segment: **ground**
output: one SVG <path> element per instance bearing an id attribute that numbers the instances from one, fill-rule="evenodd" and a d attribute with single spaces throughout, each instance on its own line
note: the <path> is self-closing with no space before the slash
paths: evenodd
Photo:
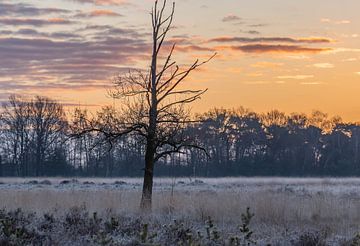
<path id="1" fill-rule="evenodd" d="M 142 215 L 138 209 L 140 200 L 141 179 L 120 178 L 112 179 L 82 178 L 71 179 L 65 178 L 0 178 L 0 207 L 4 208 L 0 216 L 2 230 L 0 238 L 13 242 L 33 244 L 37 241 L 45 245 L 142 245 L 170 245 L 182 243 L 181 245 L 219 245 L 236 245 L 236 240 L 251 244 L 256 241 L 258 245 L 353 245 L 358 245 L 356 236 L 360 229 L 360 179 L 356 178 L 195 178 L 156 178 L 154 189 L 154 200 L 153 215 Z M 244 224 L 247 208 L 254 214 L 247 226 L 252 233 L 246 242 L 246 232 L 242 232 L 239 227 Z M 16 235 L 16 227 L 26 225 L 26 230 L 35 234 L 26 234 Z M 13 236 L 3 221 L 12 222 Z M 30 240 L 20 239 L 22 235 Z M 20 207 L 22 211 L 13 212 Z"/>

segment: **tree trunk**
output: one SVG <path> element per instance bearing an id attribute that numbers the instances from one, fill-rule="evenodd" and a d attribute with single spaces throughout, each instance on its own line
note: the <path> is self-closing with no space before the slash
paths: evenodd
<path id="1" fill-rule="evenodd" d="M 4 176 L 3 175 L 2 161 L 2 158 L 0 154 L 0 177 Z"/>
<path id="2" fill-rule="evenodd" d="M 156 139 L 157 121 L 158 113 L 157 108 L 158 104 L 156 83 L 157 79 L 157 66 L 158 32 L 155 28 L 158 28 L 157 24 L 153 26 L 153 48 L 152 52 L 151 73 L 151 91 L 151 102 L 149 112 L 149 126 L 147 132 L 148 133 L 147 137 L 145 159 L 145 165 L 142 196 L 140 207 L 142 211 L 147 213 L 151 211 L 152 207 L 152 199 L 153 179 L 153 175 L 155 159 L 156 148 L 156 144 L 155 137 Z"/>
<path id="3" fill-rule="evenodd" d="M 37 177 L 41 176 L 41 165 L 42 167 L 41 159 L 41 155 L 40 146 L 37 146 L 35 161 L 35 176 Z"/>
<path id="4" fill-rule="evenodd" d="M 155 150 L 154 149 L 153 144 L 151 144 L 151 140 L 149 141 L 146 148 L 145 159 L 145 166 L 144 175 L 143 186 L 141 202 L 140 207 L 143 212 L 150 212 L 152 208 L 152 197 L 153 181 L 154 161 Z"/>

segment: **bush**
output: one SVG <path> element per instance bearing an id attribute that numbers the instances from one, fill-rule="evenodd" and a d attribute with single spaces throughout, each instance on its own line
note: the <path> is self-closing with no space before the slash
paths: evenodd
<path id="1" fill-rule="evenodd" d="M 298 239 L 295 243 L 294 245 L 297 246 L 326 246 L 326 236 L 322 233 L 317 231 L 315 232 L 306 232 L 300 235 Z"/>

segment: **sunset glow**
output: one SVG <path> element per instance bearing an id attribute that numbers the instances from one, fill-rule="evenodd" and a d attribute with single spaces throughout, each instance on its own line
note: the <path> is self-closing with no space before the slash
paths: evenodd
<path id="1" fill-rule="evenodd" d="M 360 29 L 359 1 L 317 0 L 288 1 L 284 0 L 262 0 L 244 1 L 228 0 L 220 2 L 216 0 L 176 0 L 175 26 L 170 35 L 169 45 L 174 42 L 178 44 L 174 56 L 179 64 L 189 64 L 198 58 L 205 60 L 216 52 L 216 58 L 193 74 L 187 82 L 191 88 L 209 88 L 202 99 L 193 105 L 194 112 L 203 112 L 215 107 L 234 108 L 241 106 L 260 112 L 276 109 L 287 112 L 300 112 L 309 113 L 316 108 L 332 115 L 339 115 L 345 120 L 360 121 Z M 49 96 L 69 106 L 80 105 L 96 108 L 114 102 L 106 95 L 113 76 L 133 68 L 145 68 L 149 67 L 150 45 L 150 12 L 153 0 L 55 0 L 51 1 L 31 0 L 0 0 L 0 83 L 1 89 L 0 100 L 5 101 L 12 93 Z"/>

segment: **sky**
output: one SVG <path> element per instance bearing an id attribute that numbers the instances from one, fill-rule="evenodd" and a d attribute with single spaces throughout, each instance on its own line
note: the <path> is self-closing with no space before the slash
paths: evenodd
<path id="1" fill-rule="evenodd" d="M 176 41 L 177 47 L 173 58 L 183 66 L 189 65 L 196 59 L 206 59 L 216 52 L 216 58 L 191 75 L 185 84 L 190 88 L 208 88 L 208 92 L 192 106 L 194 112 L 203 112 L 215 107 L 234 108 L 241 106 L 260 112 L 278 109 L 287 113 L 296 112 L 309 113 L 313 110 L 320 110 L 333 115 L 340 115 L 345 121 L 360 121 L 360 29 L 359 0 L 222 0 L 176 0 L 176 6 L 174 24 L 168 39 L 168 44 Z M 150 11 L 154 0 L 0 0 L 0 101 L 5 101 L 10 94 L 36 95 L 49 96 L 68 106 L 80 105 L 96 109 L 103 105 L 114 103 L 107 93 L 115 76 L 136 68 L 147 68 L 149 64 L 151 29 Z"/>

